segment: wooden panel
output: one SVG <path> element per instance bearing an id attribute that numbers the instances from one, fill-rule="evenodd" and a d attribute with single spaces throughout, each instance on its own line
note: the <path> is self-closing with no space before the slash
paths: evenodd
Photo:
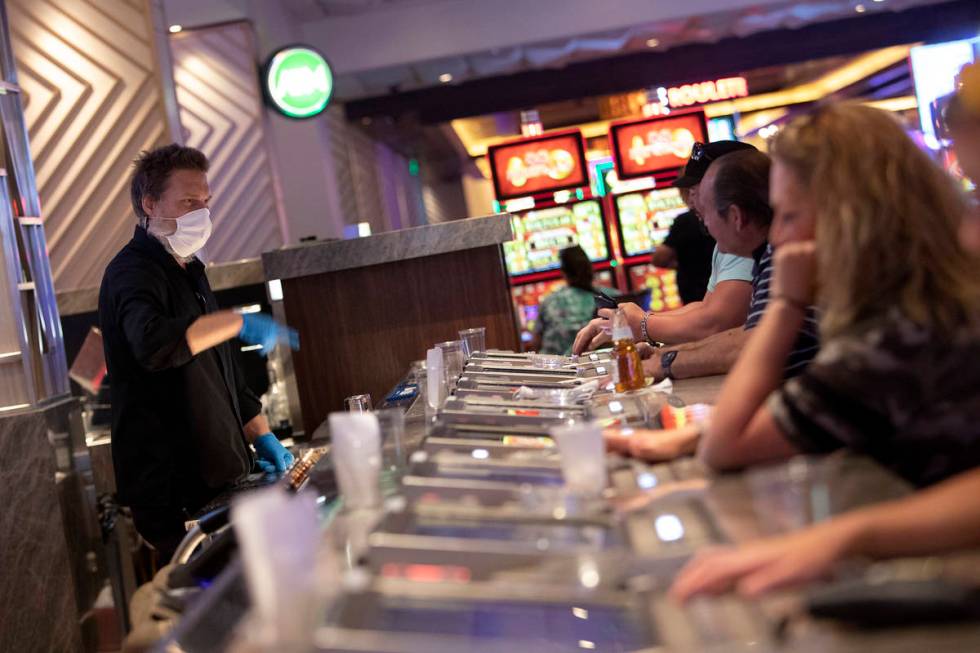
<path id="1" fill-rule="evenodd" d="M 518 339 L 500 246 L 495 245 L 423 258 L 283 280 L 284 304 L 288 323 L 300 331 L 301 349 L 293 355 L 306 433 L 311 433 L 331 411 L 342 410 L 344 397 L 369 392 L 376 405 L 406 372 L 411 362 L 424 358 L 426 350 L 437 342 L 457 339 L 459 329 L 486 326 L 488 348 L 517 349 Z"/>
<path id="2" fill-rule="evenodd" d="M 0 359 L 0 408 L 26 404 L 30 402 L 22 359 L 18 356 Z"/>

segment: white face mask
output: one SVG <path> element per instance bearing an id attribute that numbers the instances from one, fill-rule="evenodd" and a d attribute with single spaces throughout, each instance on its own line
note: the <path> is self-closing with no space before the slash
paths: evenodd
<path id="1" fill-rule="evenodd" d="M 176 228 L 174 232 L 164 236 L 172 249 L 178 256 L 186 258 L 191 256 L 204 247 L 212 232 L 212 224 L 209 209 L 203 208 L 185 214 L 176 219 Z"/>

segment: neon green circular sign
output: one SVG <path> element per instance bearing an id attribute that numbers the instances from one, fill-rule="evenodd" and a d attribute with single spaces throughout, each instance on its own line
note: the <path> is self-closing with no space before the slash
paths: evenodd
<path id="1" fill-rule="evenodd" d="M 333 74 L 327 61 L 318 51 L 305 46 L 289 46 L 278 51 L 271 56 L 265 68 L 264 80 L 265 90 L 272 105 L 283 114 L 292 118 L 308 118 L 316 116 L 325 109 L 331 97 L 333 88 Z"/>

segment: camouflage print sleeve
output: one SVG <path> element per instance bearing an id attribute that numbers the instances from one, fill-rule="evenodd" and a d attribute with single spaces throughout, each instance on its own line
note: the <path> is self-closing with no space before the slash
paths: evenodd
<path id="1" fill-rule="evenodd" d="M 894 414 L 882 409 L 881 401 L 888 392 L 888 373 L 896 371 L 891 359 L 859 339 L 843 342 L 828 343 L 802 374 L 788 381 L 770 396 L 767 406 L 788 440 L 802 451 L 809 453 L 825 453 L 843 447 L 866 451 L 894 435 Z"/>

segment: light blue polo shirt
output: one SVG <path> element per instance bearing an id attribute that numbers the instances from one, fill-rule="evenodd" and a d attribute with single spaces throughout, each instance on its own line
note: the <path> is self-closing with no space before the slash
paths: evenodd
<path id="1" fill-rule="evenodd" d="M 739 280 L 751 283 L 753 279 L 754 260 L 750 257 L 744 257 L 733 254 L 720 252 L 716 244 L 712 256 L 712 269 L 706 291 L 712 293 L 717 284 L 724 281 Z"/>

